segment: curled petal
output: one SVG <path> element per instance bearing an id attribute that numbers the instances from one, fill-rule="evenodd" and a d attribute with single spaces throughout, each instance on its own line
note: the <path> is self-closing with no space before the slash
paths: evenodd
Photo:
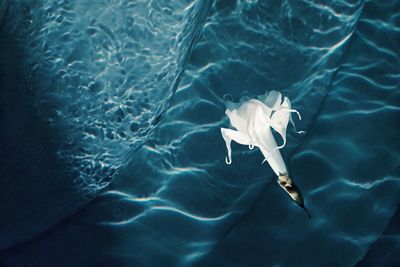
<path id="1" fill-rule="evenodd" d="M 229 94 L 225 94 L 223 97 L 223 99 L 227 104 L 228 106 L 228 104 L 233 102 L 233 96 Z M 229 97 L 229 101 L 228 99 Z"/>
<path id="2" fill-rule="evenodd" d="M 283 141 L 283 144 L 274 148 L 274 151 L 278 150 L 282 148 L 286 145 L 286 129 L 281 133 L 283 133 L 282 137 Z"/>
<path id="3" fill-rule="evenodd" d="M 299 112 L 295 109 L 291 109 L 291 105 L 290 100 L 286 97 L 285 97 L 281 105 L 281 109 L 275 111 L 271 117 L 271 121 L 270 124 L 273 129 L 282 137 L 283 143 L 283 144 L 274 148 L 274 152 L 275 151 L 282 148 L 286 145 L 286 134 L 287 126 L 290 120 L 292 121 L 291 113 L 296 113 L 301 121 L 301 116 Z"/>
<path id="4" fill-rule="evenodd" d="M 265 163 L 268 159 L 270 156 L 270 154 L 266 154 L 268 155 L 264 155 L 265 157 L 262 162 L 261 165 Z"/>
<path id="5" fill-rule="evenodd" d="M 298 131 L 295 124 L 292 116 L 290 114 L 289 120 L 290 118 L 290 123 L 291 123 L 294 129 L 297 134 L 305 134 L 305 131 Z M 300 121 L 301 119 L 300 113 L 299 112 L 298 114 Z"/>
<path id="6" fill-rule="evenodd" d="M 302 119 L 301 116 L 301 115 L 297 110 L 293 109 L 289 109 L 283 108 L 282 111 L 286 111 L 291 113 L 295 113 L 299 116 L 298 117 L 300 121 Z"/>
<path id="7" fill-rule="evenodd" d="M 289 112 L 285 110 L 280 110 L 278 111 L 277 111 L 272 115 L 270 124 L 273 129 L 280 135 L 283 141 L 283 144 L 275 148 L 275 150 L 280 149 L 284 147 L 286 143 L 286 131 L 289 120 Z"/>
<path id="8" fill-rule="evenodd" d="M 221 128 L 221 133 L 224 140 L 226 144 L 228 155 L 226 159 L 225 160 L 227 164 L 231 164 L 232 161 L 231 156 L 232 153 L 231 148 L 231 142 L 232 140 L 240 144 L 245 145 L 251 145 L 250 142 L 250 138 L 244 134 L 234 130 L 223 128 Z"/>

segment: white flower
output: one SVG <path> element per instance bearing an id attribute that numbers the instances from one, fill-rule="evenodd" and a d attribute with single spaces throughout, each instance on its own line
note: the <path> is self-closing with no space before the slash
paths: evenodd
<path id="1" fill-rule="evenodd" d="M 286 131 L 289 120 L 294 124 L 290 114 L 295 111 L 301 121 L 301 117 L 299 112 L 291 108 L 290 100 L 286 97 L 282 98 L 282 93 L 275 91 L 271 91 L 252 99 L 238 103 L 228 102 L 227 105 L 226 114 L 229 118 L 231 124 L 236 130 L 221 128 L 221 132 L 226 144 L 229 156 L 225 159 L 227 164 L 231 164 L 231 140 L 243 145 L 248 145 L 251 149 L 255 146 L 260 149 L 265 158 L 263 162 L 267 161 L 277 176 L 288 173 L 286 166 L 279 150 L 285 146 L 286 142 Z M 283 141 L 282 145 L 278 146 L 271 131 L 272 127 L 281 137 Z"/>

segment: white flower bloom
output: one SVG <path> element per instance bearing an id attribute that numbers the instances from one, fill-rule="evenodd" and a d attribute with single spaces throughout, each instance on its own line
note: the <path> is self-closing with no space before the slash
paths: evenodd
<path id="1" fill-rule="evenodd" d="M 282 93 L 275 91 L 271 91 L 257 97 L 257 99 L 252 99 L 238 103 L 228 102 L 227 105 L 226 114 L 229 118 L 231 124 L 236 130 L 221 128 L 221 132 L 226 144 L 229 156 L 225 159 L 227 164 L 231 164 L 231 142 L 232 140 L 240 144 L 247 145 L 251 148 L 255 146 L 260 149 L 265 158 L 263 162 L 267 161 L 277 176 L 288 173 L 286 166 L 279 150 L 285 146 L 286 142 L 286 131 L 289 120 L 294 124 L 291 118 L 291 113 L 295 112 L 301 120 L 300 113 L 291 108 L 290 100 L 286 97 L 282 98 Z M 283 139 L 282 145 L 278 146 L 271 131 L 272 127 Z"/>
<path id="2" fill-rule="evenodd" d="M 296 112 L 301 121 L 301 117 L 299 112 L 291 108 L 290 100 L 286 97 L 282 98 L 281 92 L 272 91 L 256 98 L 258 99 L 252 99 L 238 103 L 228 102 L 227 105 L 226 114 L 229 118 L 231 124 L 236 130 L 221 128 L 221 132 L 226 144 L 228 153 L 226 160 L 226 164 L 231 164 L 231 140 L 243 145 L 248 145 L 251 150 L 255 146 L 259 148 L 265 158 L 263 162 L 267 161 L 278 178 L 277 182 L 285 191 L 300 207 L 304 209 L 310 219 L 311 216 L 305 206 L 301 192 L 291 179 L 288 174 L 287 168 L 280 153 L 280 149 L 284 147 L 286 143 L 286 132 L 289 121 L 295 126 L 291 117 L 291 113 Z M 282 145 L 278 146 L 272 133 L 271 128 L 277 132 L 283 140 Z"/>

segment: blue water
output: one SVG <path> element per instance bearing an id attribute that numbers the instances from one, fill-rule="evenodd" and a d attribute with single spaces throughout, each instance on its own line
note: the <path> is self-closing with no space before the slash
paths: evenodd
<path id="1" fill-rule="evenodd" d="M 399 251 L 398 207 L 400 202 L 399 158 L 400 84 L 400 1 L 258 1 L 254 0 L 184 1 L 93 1 L 90 6 L 84 1 L 18 1 L 7 3 L 3 0 L 0 10 L 2 65 L 0 78 L 2 127 L 9 129 L 2 134 L 2 169 L 4 185 L 0 187 L 2 208 L 0 228 L 0 265 L 15 266 L 356 266 L 400 266 Z M 313 219 L 308 219 L 277 185 L 273 172 L 262 160 L 261 152 L 233 144 L 233 164 L 225 165 L 226 148 L 219 129 L 230 125 L 224 113 L 226 98 L 237 100 L 262 94 L 267 90 L 278 90 L 292 99 L 292 106 L 301 112 L 303 120 L 296 122 L 297 129 L 307 132 L 301 136 L 289 129 L 288 144 L 282 152 L 292 177 L 301 190 Z M 25 127 L 32 115 L 39 126 Z"/>

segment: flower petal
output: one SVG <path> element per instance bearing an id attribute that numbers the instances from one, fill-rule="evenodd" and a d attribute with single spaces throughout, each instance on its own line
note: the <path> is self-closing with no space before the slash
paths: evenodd
<path id="1" fill-rule="evenodd" d="M 231 164 L 232 161 L 231 156 L 231 141 L 233 140 L 238 143 L 244 145 L 252 145 L 249 137 L 246 135 L 237 131 L 225 128 L 221 128 L 221 133 L 224 140 L 225 141 L 228 153 L 228 157 L 225 160 L 227 164 Z"/>
<path id="2" fill-rule="evenodd" d="M 282 95 L 280 92 L 276 91 L 272 90 L 274 91 L 267 92 L 263 95 L 261 95 L 257 97 L 263 104 L 271 109 L 276 110 L 279 108 L 282 102 Z"/>
<path id="3" fill-rule="evenodd" d="M 297 134 L 305 134 L 305 131 L 298 131 L 295 124 L 291 113 L 289 118 L 290 122 L 292 125 L 294 129 Z M 301 120 L 301 117 L 298 118 Z"/>
<path id="4" fill-rule="evenodd" d="M 225 112 L 229 119 L 232 126 L 238 130 L 240 132 L 246 132 L 247 130 L 247 124 L 246 120 L 242 117 L 238 115 L 238 111 L 235 109 L 236 110 L 231 110 L 227 109 L 226 112 Z"/>
<path id="5" fill-rule="evenodd" d="M 226 114 L 229 118 L 231 125 L 237 129 L 237 131 L 225 128 L 221 128 L 221 132 L 227 147 L 228 153 L 226 160 L 226 164 L 231 164 L 232 160 L 231 142 L 233 140 L 242 145 L 248 145 L 251 150 L 255 145 L 260 149 L 265 158 L 263 164 L 266 160 L 277 175 L 281 173 L 287 173 L 287 169 L 280 152 L 279 149 L 284 147 L 286 143 L 286 131 L 289 120 L 293 123 L 291 113 L 296 112 L 301 120 L 300 114 L 295 110 L 291 108 L 290 100 L 286 97 L 282 98 L 282 94 L 276 91 L 272 91 L 260 96 L 256 99 L 250 99 L 242 100 L 238 103 L 228 102 L 227 105 Z M 271 128 L 275 130 L 283 138 L 283 143 L 280 147 L 276 143 Z"/>
<path id="6" fill-rule="evenodd" d="M 286 97 L 284 97 L 284 100 L 281 105 L 281 109 L 275 111 L 271 117 L 271 126 L 275 131 L 279 133 L 282 138 L 283 142 L 284 143 L 276 148 L 276 149 L 280 149 L 284 147 L 286 144 L 286 134 L 287 126 L 291 117 L 291 113 L 294 112 L 298 114 L 300 120 L 301 118 L 300 114 L 297 110 L 291 109 L 291 105 L 290 100 Z"/>

